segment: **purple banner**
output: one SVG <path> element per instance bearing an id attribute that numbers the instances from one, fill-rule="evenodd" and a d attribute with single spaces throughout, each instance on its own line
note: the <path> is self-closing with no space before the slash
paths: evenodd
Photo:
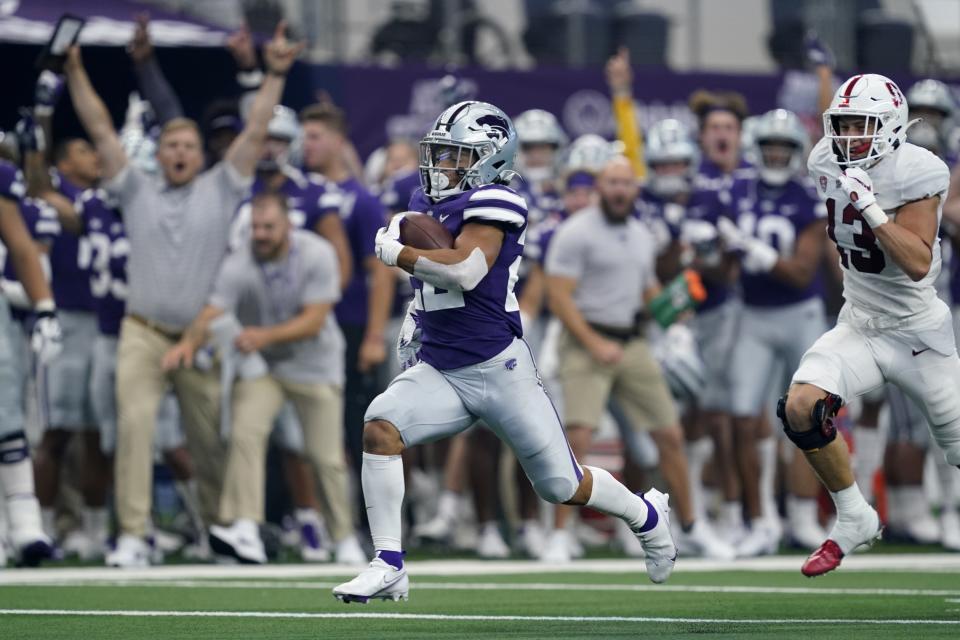
<path id="1" fill-rule="evenodd" d="M 420 139 L 446 105 L 446 96 L 441 80 L 445 74 L 439 70 L 406 68 L 392 69 L 353 67 L 315 67 L 314 72 L 315 85 L 330 92 L 349 115 L 352 139 L 363 157 L 391 138 Z M 469 97 L 494 103 L 512 116 L 530 108 L 543 108 L 557 115 L 571 139 L 591 132 L 611 138 L 615 135 L 610 98 L 601 70 L 541 69 L 531 71 L 506 71 L 460 70 L 456 76 Z M 672 116 L 694 125 L 692 116 L 686 106 L 689 95 L 697 89 L 731 90 L 743 93 L 753 114 L 781 106 L 815 118 L 817 80 L 809 73 L 791 73 L 780 75 L 684 74 L 661 70 L 636 72 L 634 82 L 634 94 L 640 123 L 645 128 L 657 120 Z"/>

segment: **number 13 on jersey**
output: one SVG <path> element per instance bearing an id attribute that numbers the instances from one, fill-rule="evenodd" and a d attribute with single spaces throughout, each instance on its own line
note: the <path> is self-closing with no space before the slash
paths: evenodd
<path id="1" fill-rule="evenodd" d="M 836 201 L 829 197 L 826 202 L 828 226 L 827 231 L 829 237 L 837 246 L 842 266 L 847 269 L 853 269 L 862 273 L 878 274 L 882 272 L 886 266 L 885 255 L 878 245 L 873 231 L 863 218 L 861 214 L 852 204 L 848 204 L 838 216 L 836 209 Z"/>

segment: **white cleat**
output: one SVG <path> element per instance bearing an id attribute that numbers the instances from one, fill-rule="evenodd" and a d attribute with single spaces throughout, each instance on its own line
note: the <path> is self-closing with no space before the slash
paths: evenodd
<path id="1" fill-rule="evenodd" d="M 397 569 L 377 557 L 355 578 L 334 588 L 332 593 L 336 599 L 344 603 L 355 602 L 365 604 L 371 599 L 389 600 L 393 601 L 408 600 L 409 596 L 409 581 L 405 568 Z"/>
<path id="2" fill-rule="evenodd" d="M 740 558 L 756 557 L 775 554 L 779 547 L 780 537 L 777 531 L 767 522 L 756 522 L 736 548 L 736 556 Z"/>
<path id="3" fill-rule="evenodd" d="M 642 545 L 634 532 L 624 520 L 617 519 L 614 524 L 614 538 L 617 544 L 628 558 L 641 558 L 645 557 L 645 552 Z"/>
<path id="4" fill-rule="evenodd" d="M 526 520 L 518 533 L 521 551 L 532 559 L 539 559 L 546 544 L 546 534 L 543 528 L 537 520 Z"/>
<path id="5" fill-rule="evenodd" d="M 362 566 L 368 564 L 368 558 L 359 543 L 355 535 L 350 535 L 336 544 L 335 553 L 335 562 L 339 564 L 354 566 Z"/>
<path id="6" fill-rule="evenodd" d="M 243 564 L 265 564 L 267 559 L 263 543 L 260 537 L 258 527 L 254 521 L 247 519 L 240 519 L 228 527 L 214 525 L 210 526 L 209 537 L 210 546 L 214 553 L 233 558 Z"/>
<path id="7" fill-rule="evenodd" d="M 670 509 L 668 503 L 669 495 L 652 488 L 640 496 L 648 505 L 647 523 L 655 516 L 656 520 L 649 530 L 641 532 L 638 527 L 634 532 L 644 548 L 647 573 L 651 581 L 658 584 L 666 581 L 672 573 L 678 555 L 678 551 L 670 530 L 669 513 Z"/>
<path id="8" fill-rule="evenodd" d="M 941 530 L 942 534 L 941 543 L 944 548 L 951 551 L 960 551 L 960 516 L 956 508 L 945 508 L 941 515 Z"/>
<path id="9" fill-rule="evenodd" d="M 449 519 L 438 516 L 427 522 L 416 525 L 413 529 L 413 536 L 422 539 L 438 542 L 447 542 L 453 533 L 453 524 Z"/>
<path id="10" fill-rule="evenodd" d="M 542 553 L 539 558 L 540 561 L 549 564 L 569 564 L 572 560 L 572 555 L 570 549 L 572 544 L 571 540 L 573 536 L 571 532 L 565 529 L 559 529 L 551 532 L 547 537 L 545 546 Z"/>
<path id="11" fill-rule="evenodd" d="M 504 559 L 510 557 L 510 550 L 495 523 L 488 523 L 483 526 L 477 545 L 477 553 L 479 557 L 486 559 Z"/>
<path id="12" fill-rule="evenodd" d="M 105 561 L 108 566 L 122 568 L 144 568 L 150 565 L 151 549 L 143 538 L 123 533 L 117 540 L 116 548 L 106 556 Z"/>
<path id="13" fill-rule="evenodd" d="M 684 554 L 723 561 L 732 560 L 737 556 L 734 547 L 718 537 L 712 527 L 705 520 L 697 520 L 689 532 L 679 531 L 676 540 L 678 547 Z"/>

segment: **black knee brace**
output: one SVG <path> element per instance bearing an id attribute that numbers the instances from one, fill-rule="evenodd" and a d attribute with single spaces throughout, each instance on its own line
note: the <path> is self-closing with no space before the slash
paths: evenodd
<path id="1" fill-rule="evenodd" d="M 829 394 L 824 398 L 817 400 L 811 413 L 811 429 L 804 431 L 796 431 L 791 428 L 787 419 L 786 411 L 787 393 L 778 401 L 777 415 L 781 420 L 786 436 L 799 448 L 804 451 L 815 451 L 828 445 L 836 438 L 837 432 L 833 419 L 837 414 L 843 403 L 842 399 L 837 394 Z"/>

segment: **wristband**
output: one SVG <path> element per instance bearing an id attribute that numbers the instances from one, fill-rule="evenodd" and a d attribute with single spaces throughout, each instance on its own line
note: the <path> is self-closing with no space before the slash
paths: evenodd
<path id="1" fill-rule="evenodd" d="M 889 218 L 885 211 L 874 202 L 867 206 L 860 212 L 862 217 L 871 228 L 875 228 L 889 221 Z"/>
<path id="2" fill-rule="evenodd" d="M 53 299 L 48 298 L 39 301 L 34 304 L 34 311 L 41 315 L 53 315 L 56 311 L 56 307 Z"/>
<path id="3" fill-rule="evenodd" d="M 254 68 L 255 69 L 243 70 L 238 71 L 236 75 L 236 82 L 242 87 L 246 89 L 257 89 L 262 83 L 264 75 L 261 70 Z"/>

